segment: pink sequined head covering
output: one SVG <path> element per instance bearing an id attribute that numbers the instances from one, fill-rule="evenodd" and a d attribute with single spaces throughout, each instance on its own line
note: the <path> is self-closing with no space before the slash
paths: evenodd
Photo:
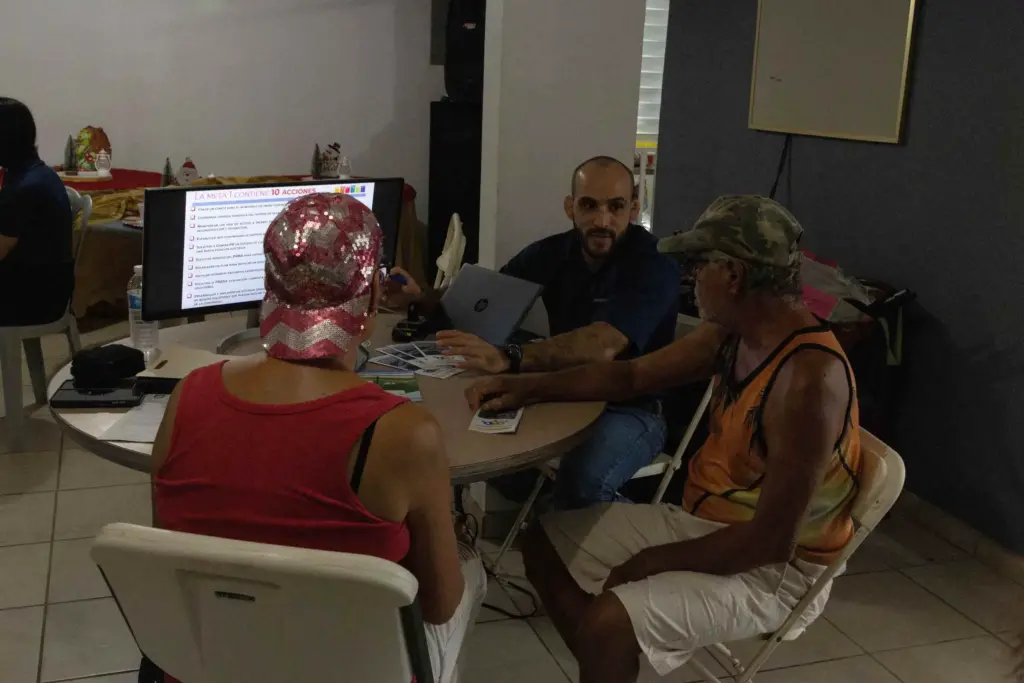
<path id="1" fill-rule="evenodd" d="M 379 261 L 382 239 L 378 222 L 369 208 L 348 195 L 320 193 L 303 196 L 290 202 L 269 226 L 264 238 L 266 292 L 261 312 L 260 332 L 268 355 L 276 358 L 298 360 L 340 356 L 349 352 L 363 330 L 371 308 L 371 286 Z"/>

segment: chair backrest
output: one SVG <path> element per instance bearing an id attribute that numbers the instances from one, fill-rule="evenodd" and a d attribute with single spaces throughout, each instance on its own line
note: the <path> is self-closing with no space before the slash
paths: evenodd
<path id="1" fill-rule="evenodd" d="M 856 525 L 873 530 L 891 508 L 901 493 L 905 482 L 905 464 L 897 452 L 862 427 L 860 431 L 862 457 L 864 464 L 859 493 L 854 505 L 852 514 Z"/>
<path id="2" fill-rule="evenodd" d="M 79 234 L 76 242 L 73 235 L 73 257 L 76 268 L 89 227 L 93 202 L 90 196 L 81 194 L 72 188 L 65 187 L 68 197 L 72 213 L 72 224 L 73 232 L 75 226 L 79 226 Z"/>
<path id="3" fill-rule="evenodd" d="M 793 612 L 802 611 L 801 605 L 810 603 L 813 598 L 845 565 L 847 561 L 889 511 L 901 493 L 905 482 L 905 465 L 899 454 L 865 429 L 860 428 L 862 465 L 858 491 L 851 512 L 855 529 L 854 534 L 841 553 L 829 566 Z"/>
<path id="4" fill-rule="evenodd" d="M 251 543 L 123 524 L 110 524 L 101 531 L 93 544 L 91 556 L 101 569 L 142 652 L 169 675 L 188 683 L 323 681 L 407 683 L 415 676 L 419 680 L 432 680 L 423 627 L 415 600 L 419 583 L 412 574 L 396 564 L 375 557 Z"/>
<path id="5" fill-rule="evenodd" d="M 747 683 L 760 668 L 781 641 L 788 640 L 787 636 L 803 615 L 808 607 L 828 584 L 845 566 L 847 561 L 889 511 L 901 493 L 905 482 L 905 465 L 899 454 L 865 429 L 860 429 L 862 466 L 858 492 L 854 501 L 851 513 L 855 528 L 854 534 L 841 553 L 828 567 L 794 608 L 780 628 L 775 631 L 755 657 L 747 664 L 745 673 L 736 679 L 738 683 Z"/>
<path id="6" fill-rule="evenodd" d="M 436 261 L 438 271 L 435 280 L 434 288 L 439 289 L 449 285 L 461 266 L 466 245 L 466 240 L 459 215 L 455 213 L 451 218 L 446 236 L 446 240 L 441 254 Z"/>

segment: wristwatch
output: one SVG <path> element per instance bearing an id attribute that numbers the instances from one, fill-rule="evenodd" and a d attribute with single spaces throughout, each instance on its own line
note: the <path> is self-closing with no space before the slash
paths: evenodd
<path id="1" fill-rule="evenodd" d="M 504 349 L 505 353 L 509 360 L 509 367 L 508 372 L 515 374 L 519 374 L 523 358 L 523 349 L 521 345 L 516 343 L 510 343 Z"/>

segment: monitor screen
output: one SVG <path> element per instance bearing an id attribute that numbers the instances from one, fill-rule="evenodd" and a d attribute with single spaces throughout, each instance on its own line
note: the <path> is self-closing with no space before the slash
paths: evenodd
<path id="1" fill-rule="evenodd" d="M 383 232 L 383 266 L 393 265 L 404 186 L 403 179 L 360 179 L 286 183 L 275 185 L 209 186 L 147 190 L 145 194 L 143 273 L 143 316 L 147 321 L 252 308 L 262 301 L 264 294 L 264 270 L 263 237 L 271 222 L 288 202 L 299 196 L 320 192 L 349 194 L 373 209 Z"/>

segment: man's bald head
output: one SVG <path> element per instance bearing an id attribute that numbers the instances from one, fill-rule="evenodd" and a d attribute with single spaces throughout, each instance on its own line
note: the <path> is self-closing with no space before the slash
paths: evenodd
<path id="1" fill-rule="evenodd" d="M 608 156 L 602 155 L 593 157 L 583 162 L 574 169 L 571 181 L 571 196 L 575 197 L 577 193 L 577 183 L 578 179 L 592 169 L 607 169 L 620 170 L 628 177 L 631 188 L 633 186 L 634 178 L 632 169 L 618 159 Z"/>
<path id="2" fill-rule="evenodd" d="M 570 195 L 565 198 L 564 206 L 567 217 L 572 220 L 581 237 L 581 245 L 585 255 L 595 263 L 607 258 L 615 244 L 626 232 L 639 211 L 636 199 L 632 170 L 619 160 L 606 156 L 598 156 L 583 162 L 573 172 Z"/>

